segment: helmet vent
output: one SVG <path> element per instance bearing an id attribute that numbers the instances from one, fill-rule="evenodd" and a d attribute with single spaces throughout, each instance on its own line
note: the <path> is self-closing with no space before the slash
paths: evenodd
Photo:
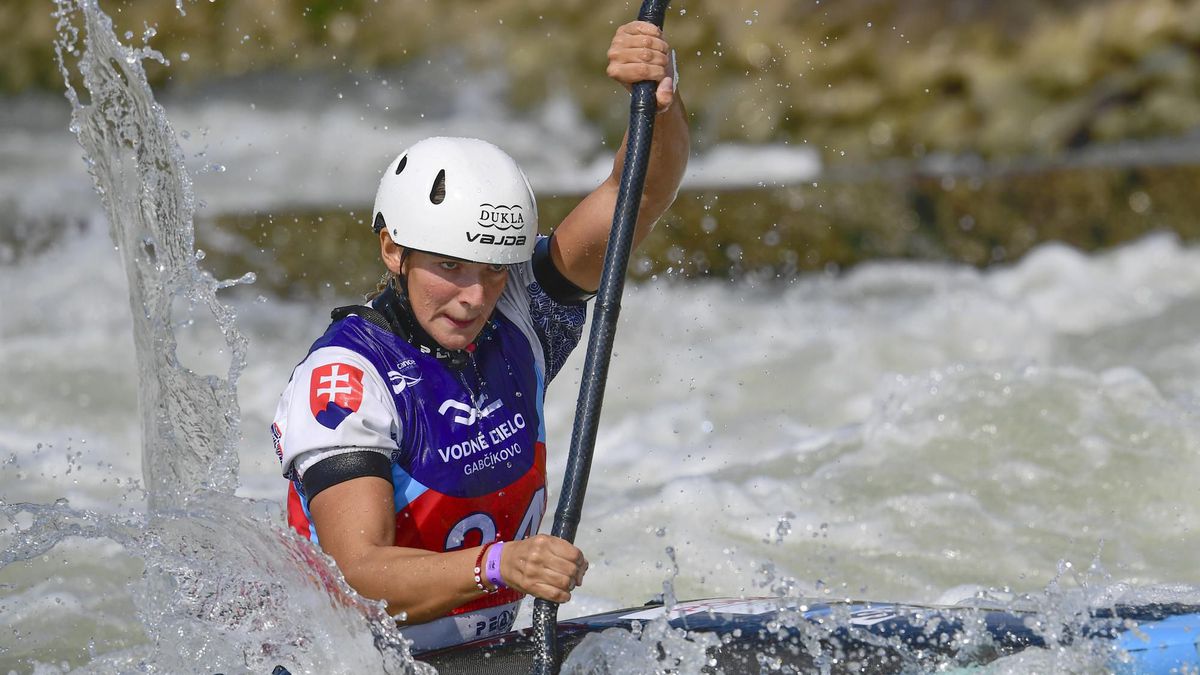
<path id="1" fill-rule="evenodd" d="M 398 175 L 405 169 L 407 162 L 407 156 L 405 155 L 399 162 L 395 170 L 395 174 Z"/>
<path id="2" fill-rule="evenodd" d="M 445 181 L 445 170 L 440 170 L 434 182 L 430 195 L 430 200 L 434 205 L 441 204 L 445 199 L 446 194 Z"/>
<path id="3" fill-rule="evenodd" d="M 373 225 L 373 229 L 377 234 L 379 232 L 387 227 L 382 212 L 376 214 Z"/>

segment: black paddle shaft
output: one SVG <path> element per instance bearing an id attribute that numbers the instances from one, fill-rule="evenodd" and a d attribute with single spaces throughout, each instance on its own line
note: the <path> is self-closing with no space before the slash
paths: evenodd
<path id="1" fill-rule="evenodd" d="M 608 370 L 620 309 L 620 303 L 649 160 L 656 107 L 656 82 L 643 80 L 633 86 L 626 151 L 611 231 L 606 252 L 601 282 L 597 295 L 563 486 L 556 513 L 552 534 L 570 542 L 574 541 L 585 495 L 597 432 Z M 556 640 L 557 603 L 537 598 L 534 607 L 533 622 L 534 634 L 540 645 L 532 671 L 539 675 L 558 674 L 560 657 Z M 644 0 L 637 19 L 662 27 L 669 0 Z"/>

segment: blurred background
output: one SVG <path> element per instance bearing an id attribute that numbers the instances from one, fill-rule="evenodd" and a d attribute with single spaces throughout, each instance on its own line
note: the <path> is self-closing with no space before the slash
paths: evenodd
<path id="1" fill-rule="evenodd" d="M 841 268 L 876 256 L 949 260 L 978 265 L 1014 261 L 1040 241 L 1059 240 L 1087 249 L 1115 245 L 1160 228 L 1192 239 L 1200 226 L 1191 218 L 1200 122 L 1200 2 L 1184 0 L 927 0 L 686 1 L 671 6 L 667 35 L 678 52 L 683 94 L 692 115 L 696 154 L 684 193 L 633 266 L 635 275 L 782 275 Z M 379 169 L 406 144 L 428 133 L 470 133 L 491 138 L 519 157 L 542 200 L 544 230 L 604 175 L 627 116 L 624 94 L 604 76 L 605 52 L 614 27 L 636 14 L 636 3 L 532 0 L 396 2 L 268 0 L 189 2 L 115 0 L 101 3 L 127 41 L 160 51 L 162 63 L 147 61 L 152 84 L 190 152 L 202 200 L 200 240 L 218 277 L 257 269 L 261 284 L 285 293 L 317 292 L 325 279 L 346 276 L 346 260 L 373 260 L 372 243 L 346 234 L 366 222 Z M 53 237 L 31 221 L 73 222 L 83 211 L 62 202 L 63 185 L 46 194 L 60 161 L 75 162 L 53 49 L 56 19 L 44 0 L 10 0 L 0 7 L 0 154 L 0 259 L 11 259 Z M 255 251 L 285 250 L 302 242 L 306 256 L 256 255 Z M 66 201 L 91 199 L 85 184 Z"/>

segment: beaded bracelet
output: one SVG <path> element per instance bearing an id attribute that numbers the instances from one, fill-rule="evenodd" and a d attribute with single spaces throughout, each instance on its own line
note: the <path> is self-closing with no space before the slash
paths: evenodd
<path id="1" fill-rule="evenodd" d="M 489 548 L 491 548 L 492 544 L 487 544 L 482 547 L 475 563 L 474 568 L 474 581 L 476 586 L 479 590 L 489 594 L 498 591 L 498 587 L 492 590 L 487 589 L 482 582 L 483 580 L 483 563 L 484 557 Z"/>
<path id="2" fill-rule="evenodd" d="M 501 541 L 490 547 L 487 558 L 486 571 L 486 575 L 488 580 L 496 590 L 507 588 L 500 574 L 500 563 L 502 552 L 505 542 Z"/>

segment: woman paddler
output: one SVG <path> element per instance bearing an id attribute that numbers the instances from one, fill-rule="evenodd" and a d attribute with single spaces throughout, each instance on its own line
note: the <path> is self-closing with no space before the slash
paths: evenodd
<path id="1" fill-rule="evenodd" d="M 430 137 L 405 150 L 387 167 L 378 189 L 372 221 L 387 271 L 382 288 L 364 305 L 335 309 L 332 323 L 293 372 L 271 426 L 284 476 L 289 479 L 288 522 L 334 559 L 350 585 L 366 598 L 383 599 L 418 652 L 509 631 L 525 594 L 564 604 L 583 579 L 589 563 L 578 547 L 537 531 L 547 507 L 544 391 L 580 339 L 588 299 L 599 285 L 625 149 L 618 150 L 611 175 L 573 209 L 548 238 L 538 235 L 537 203 L 523 172 L 506 153 L 484 140 Z M 633 22 L 617 29 L 608 52 L 607 75 L 628 88 L 640 81 L 655 81 L 658 112 L 634 246 L 640 242 L 673 201 L 687 162 L 689 135 L 668 42 L 653 23 Z"/>

